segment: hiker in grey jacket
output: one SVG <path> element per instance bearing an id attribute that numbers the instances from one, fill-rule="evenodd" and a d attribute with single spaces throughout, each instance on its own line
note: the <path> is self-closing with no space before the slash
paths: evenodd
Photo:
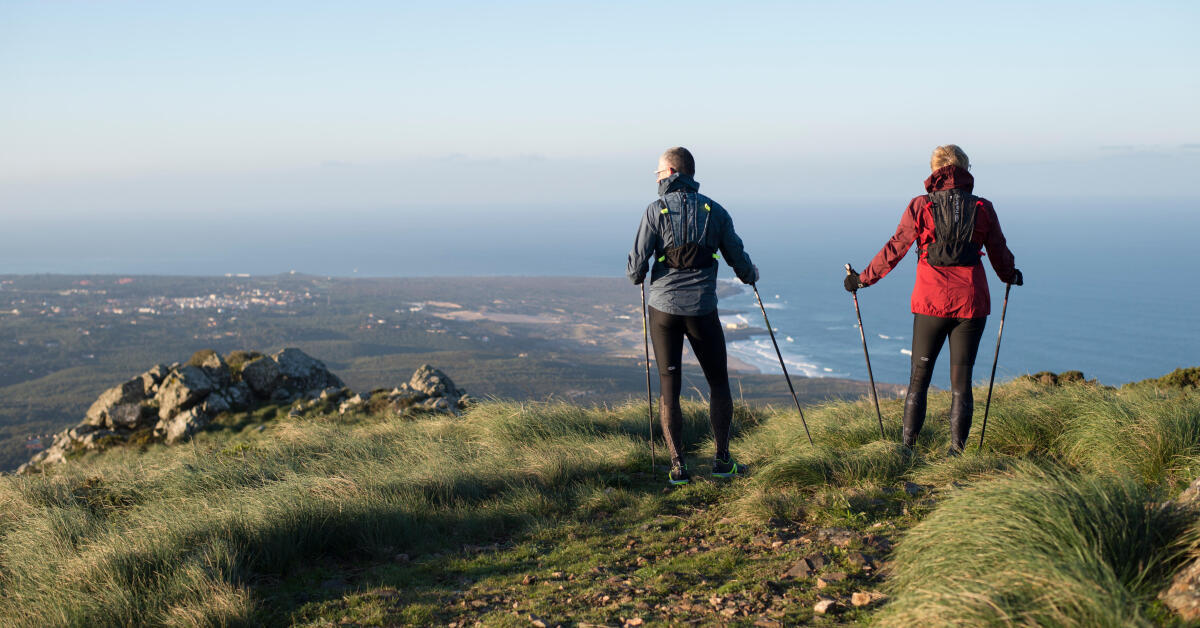
<path id="1" fill-rule="evenodd" d="M 682 418 L 679 402 L 682 383 L 681 366 L 683 340 L 686 336 L 710 386 L 710 417 L 717 449 L 712 473 L 723 478 L 739 474 L 740 469 L 728 452 L 732 408 L 724 335 L 717 311 L 716 283 L 719 259 L 723 257 L 743 283 L 755 284 L 759 272 L 745 252 L 727 211 L 716 202 L 698 192 L 699 184 L 694 180 L 695 166 L 691 153 L 682 147 L 668 149 L 660 158 L 657 172 L 659 199 L 646 207 L 627 264 L 627 275 L 635 285 L 644 282 L 650 261 L 649 328 L 660 377 L 660 418 L 672 459 L 669 481 L 673 484 L 686 484 L 690 478 L 682 454 Z"/>

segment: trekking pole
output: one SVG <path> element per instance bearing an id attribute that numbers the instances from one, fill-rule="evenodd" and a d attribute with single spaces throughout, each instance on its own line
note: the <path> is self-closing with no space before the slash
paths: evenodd
<path id="1" fill-rule="evenodd" d="M 994 358 L 989 383 L 987 398 L 985 405 L 985 412 L 981 429 L 979 449 L 982 450 L 990 405 L 998 360 L 998 356 L 1003 332 L 1007 305 L 1010 290 L 1012 284 L 1006 284 L 1005 295 Z"/>
<path id="2" fill-rule="evenodd" d="M 781 367 L 797 409 L 809 441 L 811 446 L 815 446 L 808 428 L 800 405 L 785 365 L 777 342 L 770 324 L 761 298 L 755 284 L 751 284 L 753 289 L 773 344 L 779 360 Z"/>
<path id="3" fill-rule="evenodd" d="M 645 373 L 646 389 L 648 405 L 648 414 L 650 457 L 650 470 L 653 474 L 655 461 L 654 430 L 653 405 L 652 398 L 650 374 L 650 365 L 648 335 L 647 313 L 645 291 L 645 282 L 643 281 L 641 285 L 642 320 L 643 328 L 645 360 Z"/>
<path id="4" fill-rule="evenodd" d="M 852 292 L 853 296 L 857 319 L 864 351 L 864 356 L 866 361 L 871 389 L 872 396 L 877 414 L 881 434 L 881 438 L 886 439 L 883 426 L 881 413 L 875 384 L 866 341 L 857 294 L 857 290 Z M 852 275 L 856 273 L 848 262 L 845 266 L 848 275 Z"/>

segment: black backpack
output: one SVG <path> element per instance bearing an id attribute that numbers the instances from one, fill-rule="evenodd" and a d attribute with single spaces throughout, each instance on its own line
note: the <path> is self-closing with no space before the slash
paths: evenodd
<path id="1" fill-rule="evenodd" d="M 979 245 L 972 242 L 979 198 L 959 189 L 950 189 L 930 193 L 931 209 L 935 223 L 935 239 L 926 249 L 928 263 L 933 266 L 972 266 L 980 262 Z"/>
<path id="2" fill-rule="evenodd" d="M 696 270 L 710 268 L 716 265 L 719 258 L 716 249 L 697 242 L 689 242 L 684 244 L 666 248 L 657 259 L 668 267 L 674 269 Z M 668 206 L 664 199 L 660 199 L 660 215 L 666 219 L 666 224 L 671 228 L 674 236 L 674 225 L 670 218 Z M 711 216 L 711 207 L 705 202 L 705 223 L 699 238 L 702 242 L 706 239 L 708 223 Z"/>

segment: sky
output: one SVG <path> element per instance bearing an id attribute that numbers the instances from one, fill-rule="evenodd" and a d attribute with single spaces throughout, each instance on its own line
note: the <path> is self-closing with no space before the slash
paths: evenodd
<path id="1" fill-rule="evenodd" d="M 0 219 L 138 215 L 165 218 L 199 212 L 262 216 L 291 212 L 390 209 L 403 212 L 506 206 L 550 207 L 645 202 L 653 198 L 656 155 L 670 145 L 691 147 L 705 191 L 742 202 L 779 203 L 909 198 L 919 192 L 933 146 L 953 142 L 965 148 L 989 193 L 1029 197 L 1196 199 L 1200 156 L 1200 2 L 737 2 L 72 2 L 0 1 Z"/>

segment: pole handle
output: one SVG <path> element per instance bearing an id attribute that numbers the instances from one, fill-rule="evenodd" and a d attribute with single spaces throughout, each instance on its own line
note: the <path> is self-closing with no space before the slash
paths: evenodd
<path id="1" fill-rule="evenodd" d="M 850 263 L 846 263 L 845 266 L 846 272 L 847 270 L 847 275 L 851 275 L 855 273 Z"/>

